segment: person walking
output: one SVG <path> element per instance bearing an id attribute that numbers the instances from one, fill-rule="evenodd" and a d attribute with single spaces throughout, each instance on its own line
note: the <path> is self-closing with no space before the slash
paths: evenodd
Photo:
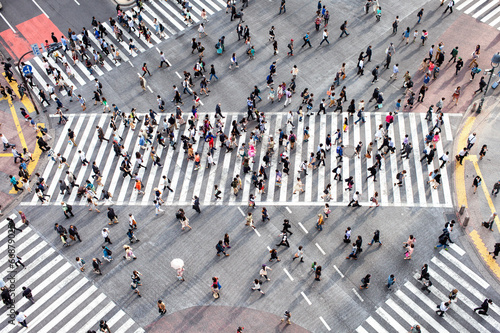
<path id="1" fill-rule="evenodd" d="M 22 294 L 23 296 L 24 297 L 30 301 L 32 302 L 30 303 L 35 303 L 35 300 L 32 294 L 31 288 L 23 286 L 22 288 L 23 292 Z"/>
<path id="2" fill-rule="evenodd" d="M 393 286 L 396 281 L 396 279 L 394 275 L 392 273 L 388 278 L 387 284 L 388 290 L 391 290 L 392 284 Z"/>
<path id="3" fill-rule="evenodd" d="M 257 229 L 256 228 L 253 223 L 253 217 L 251 212 L 248 212 L 247 216 L 246 217 L 246 221 L 245 225 L 252 227 L 253 229 Z"/>
<path id="4" fill-rule="evenodd" d="M 218 278 L 216 277 L 212 277 L 212 282 L 211 287 L 212 293 L 214 298 L 217 299 L 220 297 L 220 292 L 221 286 Z"/>
<path id="5" fill-rule="evenodd" d="M 500 251 L 500 243 L 495 243 L 494 247 L 494 251 L 493 252 L 489 252 L 489 254 L 493 256 L 493 259 L 497 259 L 495 258 L 499 255 Z"/>
<path id="6" fill-rule="evenodd" d="M 303 36 L 304 43 L 301 48 L 302 48 L 307 45 L 309 45 L 310 48 L 312 48 L 312 46 L 310 42 L 309 31 Z"/>
<path id="7" fill-rule="evenodd" d="M 302 263 L 304 262 L 303 257 L 304 252 L 303 250 L 303 246 L 299 246 L 297 251 L 294 255 L 293 259 L 291 260 L 293 261 L 298 258 L 300 258 L 300 262 Z"/>
<path id="8" fill-rule="evenodd" d="M 450 14 L 453 13 L 453 7 L 455 4 L 454 0 L 450 0 L 448 3 L 448 4 L 444 12 L 442 13 L 444 14 L 449 10 L 450 10 Z"/>
<path id="9" fill-rule="evenodd" d="M 220 256 L 220 253 L 223 253 L 225 257 L 230 255 L 226 253 L 224 249 L 223 240 L 219 240 L 219 241 L 216 246 L 217 254 L 217 256 Z"/>
<path id="10" fill-rule="evenodd" d="M 370 282 L 371 274 L 367 274 L 366 276 L 361 279 L 362 284 L 361 284 L 359 288 L 362 289 L 368 289 L 368 288 L 370 284 Z"/>
<path id="11" fill-rule="evenodd" d="M 129 260 L 133 259 L 136 260 L 137 258 L 133 252 L 132 248 L 128 245 L 124 245 L 123 248 L 125 252 L 125 255 L 123 257 L 124 259 Z"/>
<path id="12" fill-rule="evenodd" d="M 444 232 L 444 233 L 440 235 L 438 239 L 439 243 L 439 244 L 434 247 L 436 249 L 439 247 L 444 247 L 445 250 L 448 251 L 448 245 L 450 244 L 446 243 L 450 240 L 449 238 L 449 234 L 448 232 Z"/>
<path id="13" fill-rule="evenodd" d="M 322 214 L 318 214 L 318 217 L 316 227 L 317 230 L 322 231 L 323 229 L 324 222 L 324 218 Z"/>
<path id="14" fill-rule="evenodd" d="M 10 231 L 10 232 L 14 233 L 15 229 L 16 230 L 20 232 L 24 231 L 23 230 L 18 228 L 16 228 L 14 220 L 9 217 L 7 219 L 8 223 L 8 227 Z"/>
<path id="15" fill-rule="evenodd" d="M 63 212 L 66 218 L 68 219 L 71 217 L 69 216 L 74 217 L 74 214 L 72 212 L 72 206 L 68 204 L 63 201 L 61 203 Z"/>
<path id="16" fill-rule="evenodd" d="M 485 299 L 482 304 L 478 307 L 473 309 L 473 310 L 475 313 L 478 309 L 479 311 L 478 313 L 482 315 L 487 315 L 485 316 L 489 315 L 487 314 L 489 307 L 490 304 L 493 304 L 493 301 L 490 299 Z"/>
<path id="17" fill-rule="evenodd" d="M 192 204 L 192 208 L 200 214 L 201 213 L 200 204 L 199 198 L 196 196 L 194 196 L 193 199 Z"/>
<path id="18" fill-rule="evenodd" d="M 18 311 L 15 311 L 16 318 L 15 316 L 15 318 L 18 323 L 23 327 L 28 328 L 28 326 L 26 320 L 27 316 L 22 312 Z"/>
<path id="19" fill-rule="evenodd" d="M 269 260 L 271 262 L 276 259 L 278 262 L 281 261 L 279 258 L 278 254 L 276 249 L 271 249 L 270 252 L 271 256 Z"/>
<path id="20" fill-rule="evenodd" d="M 118 221 L 118 217 L 116 213 L 115 213 L 113 208 L 109 207 L 108 206 L 108 211 L 107 215 L 110 222 L 109 221 L 108 225 L 111 225 L 119 223 Z"/>
<path id="21" fill-rule="evenodd" d="M 380 246 L 383 244 L 380 241 L 380 231 L 378 230 L 377 229 L 374 233 L 372 240 L 368 245 L 372 245 L 374 243 L 379 243 L 379 247 Z"/>
<path id="22" fill-rule="evenodd" d="M 347 32 L 347 21 L 344 21 L 340 28 L 341 32 L 340 36 L 338 37 L 341 38 L 342 38 L 344 34 L 347 36 L 350 34 L 348 33 Z"/>
<path id="23" fill-rule="evenodd" d="M 315 271 L 315 281 L 320 281 L 321 279 L 322 270 L 322 266 L 317 266 L 314 271 Z"/>
<path id="24" fill-rule="evenodd" d="M 107 243 L 112 244 L 112 243 L 109 237 L 109 229 L 107 228 L 103 228 L 101 233 L 103 238 L 104 238 L 104 242 Z"/>
<path id="25" fill-rule="evenodd" d="M 157 303 L 158 310 L 161 316 L 162 314 L 162 316 L 167 313 L 166 307 L 163 301 L 162 300 L 158 300 Z"/>
<path id="26" fill-rule="evenodd" d="M 428 272 L 428 264 L 424 264 L 421 269 L 420 278 L 419 276 L 418 280 L 426 279 L 427 281 L 430 277 L 430 274 Z"/>
<path id="27" fill-rule="evenodd" d="M 261 290 L 261 286 L 262 282 L 260 280 L 256 279 L 254 279 L 253 283 L 253 287 L 251 289 L 255 291 L 256 290 L 258 291 L 263 295 L 266 293 Z"/>
<path id="28" fill-rule="evenodd" d="M 70 225 L 69 230 L 69 234 L 70 238 L 74 241 L 76 241 L 77 238 L 79 242 L 83 242 L 82 241 L 78 232 L 78 230 L 76 226 L 72 225 Z"/>
<path id="29" fill-rule="evenodd" d="M 284 246 L 290 247 L 288 240 L 288 238 L 286 232 L 282 232 L 280 235 L 281 239 L 279 244 L 276 244 L 277 248 L 278 247 L 283 245 Z"/>
<path id="30" fill-rule="evenodd" d="M 112 256 L 112 252 L 108 247 L 103 245 L 102 247 L 103 251 L 103 258 L 109 262 L 111 262 L 113 260 Z"/>
<path id="31" fill-rule="evenodd" d="M 438 310 L 434 311 L 441 317 L 443 317 L 445 312 L 448 311 L 450 303 L 448 302 L 443 301 L 440 305 L 437 306 Z"/>
<path id="32" fill-rule="evenodd" d="M 281 323 L 286 322 L 287 325 L 290 325 L 291 323 L 291 311 L 290 313 L 287 309 L 284 313 L 284 318 L 281 319 Z"/>
<path id="33" fill-rule="evenodd" d="M 500 180 L 498 181 L 493 185 L 493 190 L 492 188 L 491 194 L 495 196 L 496 197 L 500 190 Z"/>
<path id="34" fill-rule="evenodd" d="M 102 275 L 102 273 L 100 269 L 100 265 L 102 265 L 102 262 L 97 258 L 93 258 L 92 261 L 93 272 L 99 275 Z"/>
<path id="35" fill-rule="evenodd" d="M 481 177 L 478 175 L 477 174 L 473 180 L 473 184 L 472 185 L 474 188 L 473 194 L 477 194 L 476 193 L 478 186 L 480 186 L 482 181 Z"/>

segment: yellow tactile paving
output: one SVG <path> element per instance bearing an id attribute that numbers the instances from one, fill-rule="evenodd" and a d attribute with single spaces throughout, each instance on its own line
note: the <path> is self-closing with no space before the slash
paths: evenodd
<path id="1" fill-rule="evenodd" d="M 465 173 L 464 166 L 459 163 L 456 163 L 455 178 L 455 188 L 456 190 L 458 207 L 464 206 L 468 207 L 467 199 L 466 195 L 465 178 Z M 474 117 L 469 117 L 466 121 L 458 138 L 457 150 L 456 155 L 464 147 L 467 145 L 467 137 L 468 137 L 476 118 Z"/>
<path id="2" fill-rule="evenodd" d="M 490 209 L 491 213 L 497 212 L 496 211 L 496 210 L 487 187 L 485 181 L 481 181 L 481 187 L 484 193 Z M 477 174 L 478 175 L 483 179 L 483 177 L 478 164 L 478 160 L 476 155 L 472 155 L 467 157 L 467 159 L 473 162 L 474 167 Z M 495 219 L 496 224 L 498 229 L 500 230 L 500 220 L 497 215 Z"/>
<path id="3" fill-rule="evenodd" d="M 485 262 L 495 275 L 499 278 L 500 278 L 500 267 L 496 261 L 489 253 L 488 249 L 482 240 L 480 236 L 476 230 L 473 230 L 469 235 L 474 243 L 478 251 L 478 252 L 483 258 Z M 491 249 L 493 249 L 493 244 L 490 245 Z"/>

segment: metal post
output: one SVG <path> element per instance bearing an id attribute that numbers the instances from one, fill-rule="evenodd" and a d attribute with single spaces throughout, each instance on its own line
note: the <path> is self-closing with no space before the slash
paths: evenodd
<path id="1" fill-rule="evenodd" d="M 22 59 L 27 55 L 33 52 L 34 51 L 29 51 L 22 55 L 17 64 L 18 70 L 23 80 L 24 86 L 25 84 L 27 94 L 34 107 L 37 114 L 38 115 L 40 114 L 39 110 L 31 94 L 31 90 L 28 86 L 26 79 L 20 67 L 21 62 L 22 64 Z"/>

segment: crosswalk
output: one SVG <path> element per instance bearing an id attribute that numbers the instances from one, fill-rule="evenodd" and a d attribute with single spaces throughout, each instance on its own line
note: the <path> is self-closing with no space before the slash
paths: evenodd
<path id="1" fill-rule="evenodd" d="M 378 181 L 366 180 L 368 169 L 374 162 L 374 153 L 370 159 L 365 157 L 365 148 L 369 142 L 374 141 L 374 134 L 385 117 L 384 112 L 375 112 L 365 115 L 366 123 L 351 124 L 342 135 L 345 154 L 342 162 L 343 178 L 354 177 L 353 191 L 344 191 L 346 182 L 335 181 L 332 169 L 337 166 L 335 146 L 326 154 L 325 165 L 315 170 L 309 169 L 306 176 L 302 176 L 305 194 L 293 194 L 301 161 L 307 160 L 311 152 L 315 153 L 319 144 L 324 143 L 327 133 L 333 135 L 343 121 L 343 115 L 331 114 L 307 117 L 301 122 L 295 121 L 296 128 L 287 123 L 286 113 L 272 112 L 266 114 L 266 129 L 261 142 L 255 145 L 256 154 L 251 169 L 258 172 L 268 147 L 268 139 L 272 134 L 277 143 L 279 129 L 284 129 L 287 134 L 292 129 L 297 136 L 295 148 L 289 150 L 290 169 L 289 176 L 284 173 L 280 187 L 276 182 L 275 169 L 282 169 L 280 154 L 285 149 L 277 144 L 266 172 L 267 176 L 264 193 L 260 193 L 251 180 L 251 172 L 243 175 L 242 160 L 236 147 L 230 154 L 217 143 L 213 157 L 216 165 L 208 167 L 207 162 L 208 144 L 197 134 L 193 150 L 201 155 L 201 168 L 194 171 L 194 161 L 187 161 L 187 155 L 182 148 L 181 135 L 189 136 L 187 124 L 175 131 L 177 149 L 172 149 L 166 142 L 166 147 L 157 144 L 156 151 L 161 160 L 162 166 L 154 166 L 149 157 L 149 149 L 143 152 L 138 143 L 139 130 L 144 129 L 143 121 L 139 123 L 134 131 L 120 123 L 117 131 L 125 148 L 132 157 L 133 173 L 137 171 L 142 178 L 145 195 L 139 195 L 133 189 L 133 182 L 129 177 L 123 178 L 119 168 L 124 157 L 116 157 L 112 149 L 112 144 L 105 141 L 101 144 L 97 138 L 96 125 L 105 129 L 105 137 L 109 138 L 112 131 L 109 125 L 109 114 L 91 114 L 69 115 L 58 140 L 50 144 L 53 150 L 65 157 L 70 165 L 69 170 L 75 174 L 78 184 L 85 184 L 86 179 L 94 183 L 91 164 L 95 161 L 101 172 L 103 187 L 98 187 L 97 194 L 100 199 L 103 188 L 112 193 L 114 203 L 120 205 L 152 205 L 153 189 L 159 186 L 161 178 L 165 174 L 171 181 L 170 186 L 175 192 L 162 193 L 167 204 L 190 205 L 193 196 L 198 196 L 203 205 L 246 205 L 251 194 L 255 195 L 257 204 L 276 205 L 323 205 L 325 201 L 321 197 L 327 184 L 331 184 L 331 199 L 328 203 L 333 206 L 347 205 L 354 191 L 360 191 L 360 203 L 366 205 L 376 190 L 379 194 L 380 206 L 452 207 L 450 184 L 447 168 L 441 168 L 442 186 L 432 189 L 428 183 L 430 172 L 439 167 L 438 157 L 452 147 L 454 129 L 458 124 L 460 117 L 445 113 L 441 137 L 437 144 L 437 155 L 431 165 L 420 161 L 420 154 L 424 146 L 424 133 L 428 133 L 428 125 L 423 113 L 397 114 L 387 134 L 395 140 L 397 152 L 383 159 L 381 169 L 377 174 Z M 65 178 L 67 168 L 50 158 L 41 174 L 48 186 L 45 194 L 50 195 L 50 204 L 60 204 L 62 199 L 73 205 L 86 205 L 86 199 L 77 197 L 76 189 L 70 194 L 60 195 L 58 180 Z M 399 152 L 404 136 L 408 135 L 414 147 L 409 159 L 401 160 Z M 242 116 L 237 113 L 227 113 L 222 130 L 229 138 L 232 122 L 241 120 Z M 241 175 L 243 185 L 238 197 L 232 194 L 230 184 L 236 175 Z M 250 140 L 250 131 L 257 123 L 250 122 L 248 131 L 236 139 L 239 147 Z M 404 169 L 408 172 L 402 187 L 394 186 L 396 174 Z M 75 132 L 78 148 L 68 145 L 66 134 L 69 128 Z M 139 150 L 145 157 L 146 169 L 137 167 L 135 155 Z M 21 205 L 40 205 L 36 194 L 25 198 Z M 360 159 L 353 156 L 354 148 L 360 140 L 364 143 Z M 81 148 L 91 165 L 83 166 L 80 161 L 78 152 Z M 218 185 L 222 193 L 222 200 L 215 201 L 213 185 Z M 308 126 L 311 136 L 308 142 L 303 142 L 303 130 Z M 213 113 L 210 117 L 211 125 L 216 126 Z M 163 116 L 157 116 L 158 123 L 163 124 Z"/>
<path id="2" fill-rule="evenodd" d="M 111 300 L 104 294 L 98 291 L 94 284 L 82 273 L 64 258 L 29 226 L 24 226 L 17 215 L 13 214 L 9 217 L 16 221 L 16 227 L 22 229 L 22 232 L 16 231 L 15 239 L 11 237 L 7 228 L 8 223 L 6 219 L 0 222 L 0 240 L 3 244 L 1 253 L 7 253 L 7 239 L 15 240 L 15 244 L 9 243 L 9 248 L 15 247 L 16 255 L 21 257 L 27 269 L 12 267 L 6 256 L 0 259 L 0 277 L 10 286 L 10 278 L 14 276 L 15 284 L 15 298 L 16 310 L 23 312 L 27 317 L 28 329 L 22 329 L 23 332 L 47 332 L 62 333 L 71 332 L 84 333 L 91 329 L 96 330 L 101 319 L 106 320 L 112 331 L 122 333 L 144 333 L 143 329 Z M 9 311 L 4 311 L 0 323 L 0 333 L 16 332 L 21 331 L 20 326 L 9 324 Z M 27 299 L 22 296 L 22 286 L 28 286 L 32 291 L 35 300 L 33 304 Z M 86 257 L 87 271 L 91 270 L 91 261 Z"/>
<path id="3" fill-rule="evenodd" d="M 500 0 L 455 0 L 455 7 L 456 9 L 464 12 L 465 14 L 470 15 L 474 18 L 479 20 L 484 23 L 496 28 L 500 30 Z"/>
<path id="4" fill-rule="evenodd" d="M 102 23 L 108 35 L 104 37 L 108 44 L 114 46 L 119 52 L 122 62 L 115 62 L 111 53 L 107 56 L 101 50 L 100 43 L 89 30 L 89 37 L 92 45 L 87 49 L 92 56 L 93 49 L 100 52 L 105 58 L 103 67 L 94 65 L 92 75 L 81 61 L 73 62 L 71 50 L 65 51 L 63 62 L 68 63 L 68 71 L 61 62 L 57 62 L 52 58 L 43 53 L 51 65 L 59 70 L 68 86 L 74 86 L 75 90 L 101 76 L 126 62 L 133 66 L 129 59 L 154 47 L 160 52 L 157 45 L 176 34 L 183 31 L 193 25 L 202 24 L 201 11 L 205 9 L 207 17 L 225 8 L 227 4 L 222 0 L 194 0 L 190 1 L 191 8 L 190 12 L 194 23 L 186 23 L 182 14 L 183 10 L 175 1 L 152 0 L 144 2 L 141 16 L 145 25 L 151 32 L 151 41 L 147 42 L 137 31 L 128 32 L 128 28 L 120 27 L 123 33 L 123 42 L 117 39 L 110 24 L 104 18 Z M 45 89 L 48 82 L 55 86 L 54 76 L 47 74 L 42 59 L 35 56 L 32 60 L 24 62 L 33 68 L 34 83 L 39 86 L 34 89 L 37 94 L 39 87 Z M 165 27 L 163 38 L 156 34 L 155 19 Z M 129 52 L 129 39 L 133 40 L 138 52 Z M 138 6 L 124 12 L 132 18 L 132 9 L 139 13 Z M 61 94 L 66 97 L 67 92 L 62 89 Z"/>
<path id="5" fill-rule="evenodd" d="M 488 316 L 482 316 L 471 311 L 479 306 L 488 297 L 493 288 L 478 275 L 461 262 L 461 257 L 466 253 L 455 244 L 451 244 L 450 251 L 441 250 L 428 264 L 428 271 L 433 285 L 429 287 L 429 293 L 421 290 L 422 284 L 418 279 L 421 273 L 415 273 L 412 280 L 406 282 L 381 306 L 361 325 L 355 331 L 359 333 L 382 332 L 408 332 L 410 327 L 419 324 L 422 332 L 485 332 L 498 332 L 500 328 L 500 307 L 494 303 L 489 308 Z M 435 315 L 436 307 L 443 301 L 448 301 L 448 295 L 455 287 L 458 291 L 458 301 L 452 303 L 443 318 Z"/>

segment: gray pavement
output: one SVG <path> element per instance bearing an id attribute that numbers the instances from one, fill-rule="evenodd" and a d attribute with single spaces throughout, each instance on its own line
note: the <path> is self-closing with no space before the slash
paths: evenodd
<path id="1" fill-rule="evenodd" d="M 416 149 L 407 164 L 411 174 L 401 191 L 393 190 L 394 171 L 406 167 L 397 154 L 388 158 L 381 173 L 386 178 L 376 183 L 363 181 L 369 161 L 364 158 L 358 164 L 351 155 L 344 162 L 345 174 L 360 178 L 355 185 L 362 193 L 362 208 L 346 208 L 349 197 L 339 184 L 331 204 L 333 211 L 322 233 L 314 229 L 315 219 L 323 204 L 318 197 L 329 180 L 335 160 L 329 154 L 326 168 L 306 177 L 306 193 L 298 197 L 292 195 L 293 177 L 279 190 L 269 182 L 255 209 L 257 233 L 244 226 L 244 215 L 247 211 L 245 195 L 250 195 L 250 184 L 245 182 L 243 194 L 233 200 L 225 181 L 223 204 L 213 205 L 211 186 L 241 171 L 235 152 L 218 157 L 216 170 L 197 177 L 179 150 L 162 149 L 162 162 L 170 167 L 162 172 L 149 166 L 145 174 L 152 187 L 163 172 L 176 179 L 175 193 L 167 196 L 166 212 L 156 218 L 149 198 L 137 197 L 117 173 L 117 164 L 110 148 L 95 143 L 95 123 L 107 124 L 109 120 L 100 107 L 92 107 L 90 99 L 93 87 L 84 71 L 75 69 L 85 83 L 76 90 L 87 98 L 88 115 L 71 117 L 68 126 L 79 126 L 77 140 L 90 160 L 100 159 L 101 170 L 108 172 L 106 187 L 112 186 L 120 223 L 110 228 L 114 261 L 103 265 L 103 277 L 96 276 L 88 270 L 83 274 L 124 312 L 114 327 L 131 323 L 130 331 L 162 324 L 155 306 L 157 299 L 163 299 L 170 314 L 194 307 L 215 304 L 209 289 L 211 276 L 218 276 L 223 287 L 217 305 L 248 308 L 268 312 L 278 317 L 287 309 L 292 311 L 295 323 L 310 331 L 401 331 L 418 321 L 428 331 L 490 331 L 499 330 L 499 309 L 494 305 L 488 318 L 480 318 L 469 310 L 479 305 L 486 296 L 498 299 L 495 281 L 470 274 L 475 270 L 474 260 L 460 230 L 454 229 L 451 238 L 457 242 L 448 252 L 433 249 L 444 223 L 453 217 L 449 185 L 432 192 L 426 182 L 429 169 L 419 163 Z M 216 103 L 221 101 L 223 114 L 241 119 L 245 111 L 245 99 L 255 83 L 266 98 L 265 79 L 271 61 L 278 59 L 278 75 L 274 82 L 290 81 L 288 72 L 295 63 L 300 67 L 297 92 L 307 86 L 318 98 L 326 91 L 342 62 L 347 62 L 348 98 L 367 99 L 373 88 L 368 70 L 364 78 L 354 78 L 357 55 L 370 44 L 374 46 L 373 65 L 384 60 L 384 50 L 390 41 L 399 42 L 398 36 L 389 37 L 392 19 L 398 14 L 402 21 L 399 27 L 413 26 L 420 3 L 405 4 L 393 1 L 385 5 L 382 21 L 374 25 L 375 17 L 361 13 L 361 2 L 324 3 L 334 13 L 328 27 L 332 44 L 316 50 L 320 40 L 320 33 L 312 32 L 313 50 L 300 50 L 301 38 L 306 30 L 313 30 L 315 2 L 303 6 L 297 1 L 287 1 L 287 15 L 277 16 L 278 1 L 255 3 L 251 2 L 245 16 L 257 53 L 256 60 L 245 59 L 245 44 L 236 42 L 235 23 L 229 24 L 229 15 L 217 11 L 206 26 L 209 36 L 201 39 L 206 49 L 205 64 L 214 63 L 220 80 L 210 85 L 211 95 L 204 98 L 199 113 L 212 115 Z M 167 112 L 171 111 L 172 84 L 181 85 L 182 70 L 191 70 L 197 57 L 188 53 L 190 37 L 197 37 L 196 27 L 179 28 L 172 24 L 168 40 L 150 47 L 143 41 L 136 41 L 146 51 L 131 57 L 123 46 L 119 50 L 131 60 L 116 67 L 110 60 L 99 77 L 106 97 L 127 113 L 134 106 L 142 113 L 155 105 L 155 96 L 160 93 L 167 103 Z M 73 195 L 63 199 L 72 200 L 76 217 L 67 222 L 63 218 L 55 185 L 62 172 L 49 161 L 41 171 L 50 184 L 52 205 L 40 206 L 29 195 L 19 208 L 25 211 L 37 236 L 45 240 L 75 268 L 74 256 L 83 256 L 90 265 L 90 259 L 101 254 L 100 228 L 107 225 L 106 215 L 88 211 Z M 369 114 L 370 124 L 351 125 L 344 138 L 351 153 L 357 140 L 367 143 L 401 92 L 399 82 L 389 82 L 387 70 L 378 82 L 387 100 L 381 113 Z M 264 283 L 265 296 L 250 291 L 251 281 L 258 276 L 258 268 L 269 259 L 268 249 L 277 244 L 283 218 L 290 218 L 292 225 L 291 248 L 278 250 L 283 262 L 271 264 L 270 282 Z M 315 128 L 311 141 L 292 154 L 291 176 L 296 174 L 296 161 L 306 157 L 323 139 L 322 135 L 333 132 L 344 116 L 328 115 L 305 119 L 304 123 Z M 428 125 L 421 114 L 398 115 L 394 135 L 398 149 L 405 133 L 410 133 L 415 146 L 422 150 L 422 139 Z M 439 11 L 432 12 L 438 3 L 424 3 L 427 12 L 419 29 L 431 28 L 431 40 L 445 32 L 459 12 L 442 21 Z M 82 181 L 90 177 L 90 168 L 82 168 L 73 149 L 66 147 L 65 126 L 58 126 L 53 117 L 53 125 L 58 136 L 51 144 L 66 152 L 72 168 Z M 129 243 L 126 234 L 128 212 L 134 214 L 139 223 L 137 235 L 141 242 L 132 246 L 138 258 L 134 262 L 121 261 L 122 245 Z M 415 72 L 427 47 L 402 46 L 393 60 L 400 63 L 400 69 Z M 64 249 L 52 227 L 54 222 L 76 224 L 84 241 Z M 356 262 L 344 260 L 349 250 L 341 241 L 346 226 L 352 226 L 354 236 L 363 235 L 364 252 Z M 282 106 L 264 101 L 256 106 L 268 115 L 267 135 L 272 134 L 286 121 Z M 434 285 L 429 296 L 420 294 L 414 275 L 425 261 L 430 264 Z M 433 313 L 436 304 L 448 294 L 451 286 L 460 289 L 459 300 L 442 320 Z M 440 142 L 443 150 L 451 149 L 459 121 L 458 117 L 449 115 Z M 227 231 L 232 239 L 230 258 L 215 257 L 215 244 Z M 136 75 L 144 61 L 155 71 L 147 80 L 152 91 L 141 92 Z M 417 246 L 412 261 L 403 260 L 402 243 L 410 233 L 417 237 Z M 69 12 L 67 18 L 75 16 L 75 30 L 89 23 L 96 10 L 83 5 L 79 16 Z M 130 289 L 130 274 L 135 268 L 143 274 L 142 298 L 137 298 Z M 337 41 L 338 28 L 344 18 L 336 17 L 338 12 L 350 12 L 350 36 Z M 169 261 L 178 257 L 184 259 L 186 265 L 185 282 L 178 282 Z M 273 57 L 266 33 L 271 25 L 276 25 L 280 52 L 279 57 Z M 193 230 L 182 232 L 174 213 L 180 206 L 186 210 Z M 196 193 L 202 194 L 202 214 L 198 216 L 190 207 L 190 197 Z M 367 208 L 368 199 L 376 188 L 381 193 L 382 208 Z M 156 45 L 165 52 L 172 68 L 155 70 L 159 59 Z M 310 267 L 312 260 L 324 267 L 322 282 L 314 281 Z M 216 56 L 213 47 L 220 35 L 226 35 L 226 50 L 222 56 Z M 174 15 L 164 4 L 156 1 L 146 3 L 156 15 L 165 20 L 158 8 Z M 291 258 L 298 245 L 305 246 L 305 263 L 292 262 Z M 373 275 L 371 289 L 359 291 L 360 278 L 369 272 Z M 367 245 L 375 228 L 381 231 L 383 247 Z M 396 273 L 397 285 L 388 293 L 384 285 L 389 273 Z M 285 58 L 287 40 L 295 38 L 296 56 Z M 268 208 L 271 221 L 263 225 L 258 217 L 263 204 Z M 228 71 L 231 52 L 237 53 L 241 68 Z M 123 128 L 131 152 L 137 140 L 137 134 Z M 114 14 L 110 3 L 103 2 L 101 21 Z M 64 327 L 57 316 L 39 319 L 43 324 L 55 323 L 60 330 Z M 81 114 L 80 107 L 63 96 L 63 102 L 72 106 L 69 114 Z M 257 148 L 255 168 L 266 147 L 261 143 Z M 109 320 L 121 312 L 114 309 L 100 316 Z M 262 331 L 277 330 L 274 322 L 255 329 Z M 55 21 L 61 31 L 67 31 L 67 23 Z M 188 115 L 192 102 L 187 99 L 183 111 Z M 290 109 L 295 110 L 300 102 L 296 94 Z M 31 243 L 19 252 L 24 255 L 35 246 Z M 42 69 L 36 67 L 42 80 L 49 81 Z M 199 321 L 185 312 L 185 321 Z M 269 174 L 278 162 L 275 153 Z M 100 310 L 92 311 L 95 324 Z M 201 143 L 197 150 L 204 151 L 208 148 Z M 148 11 L 145 16 L 152 19 L 155 15 Z M 79 314 L 68 310 L 67 316 Z"/>

